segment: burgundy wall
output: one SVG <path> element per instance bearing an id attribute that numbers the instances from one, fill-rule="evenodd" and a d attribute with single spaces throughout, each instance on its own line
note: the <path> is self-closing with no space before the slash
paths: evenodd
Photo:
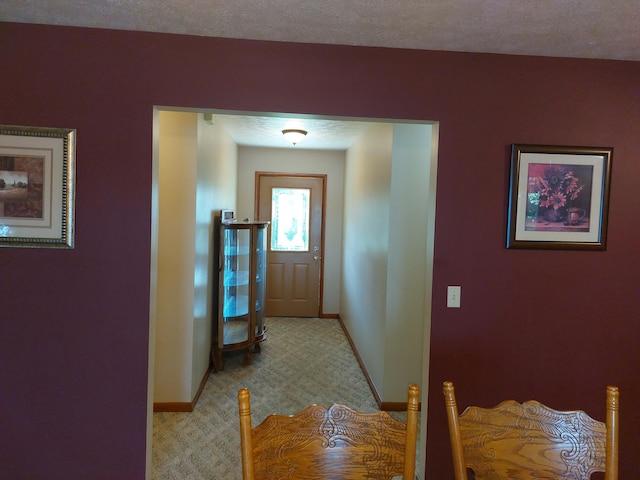
<path id="1" fill-rule="evenodd" d="M 440 383 L 449 379 L 456 383 L 460 406 L 475 403 L 492 405 L 508 397 L 522 401 L 533 397 L 561 409 L 578 405 L 594 416 L 603 419 L 606 384 L 621 387 L 621 478 L 638 478 L 640 384 L 638 380 L 640 237 L 640 142 L 640 62 L 614 62 L 255 42 L 0 23 L 0 123 L 77 128 L 76 248 L 72 251 L 0 248 L 2 284 L 0 291 L 0 445 L 2 478 L 97 479 L 140 479 L 144 478 L 149 295 L 152 117 L 153 105 L 408 119 L 439 120 L 440 127 L 427 465 L 428 479 L 453 478 Z M 512 142 L 614 147 L 608 247 L 605 252 L 505 250 L 509 146 Z M 445 308 L 446 285 L 462 285 L 462 309 Z"/>

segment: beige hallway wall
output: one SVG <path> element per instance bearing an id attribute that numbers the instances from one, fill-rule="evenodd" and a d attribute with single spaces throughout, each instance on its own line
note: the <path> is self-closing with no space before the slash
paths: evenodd
<path id="1" fill-rule="evenodd" d="M 212 290 L 212 254 L 213 213 L 223 208 L 235 208 L 236 196 L 237 146 L 222 127 L 205 123 L 201 114 L 191 112 L 159 111 L 158 164 L 158 241 L 155 318 L 155 350 L 153 400 L 158 403 L 188 402 L 192 401 L 208 368 L 211 345 L 212 311 L 215 304 L 215 294 Z"/>

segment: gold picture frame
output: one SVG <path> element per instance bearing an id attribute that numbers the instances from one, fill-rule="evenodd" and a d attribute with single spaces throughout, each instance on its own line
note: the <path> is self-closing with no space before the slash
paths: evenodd
<path id="1" fill-rule="evenodd" d="M 0 125 L 0 247 L 55 248 L 74 248 L 74 214 L 76 129 L 63 128 Z"/>

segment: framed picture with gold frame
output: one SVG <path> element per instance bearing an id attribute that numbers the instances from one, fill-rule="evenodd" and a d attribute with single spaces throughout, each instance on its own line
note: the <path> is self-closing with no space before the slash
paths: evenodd
<path id="1" fill-rule="evenodd" d="M 606 245 L 611 169 L 613 147 L 579 147 L 513 144 L 511 151 L 511 171 L 507 241 L 507 248 L 586 250 L 606 250 Z"/>
<path id="2" fill-rule="evenodd" d="M 75 151 L 76 143 L 76 133 L 74 129 L 60 128 L 20 126 L 0 125 L 0 247 L 63 248 L 74 248 L 74 240 Z"/>

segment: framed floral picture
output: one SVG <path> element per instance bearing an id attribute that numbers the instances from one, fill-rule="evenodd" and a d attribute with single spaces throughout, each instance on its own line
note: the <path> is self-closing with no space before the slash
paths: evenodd
<path id="1" fill-rule="evenodd" d="M 75 153 L 76 130 L 60 128 L 15 126 L 0 125 L 0 247 L 74 248 L 73 223 L 74 209 Z"/>
<path id="2" fill-rule="evenodd" d="M 605 250 L 612 156 L 613 148 L 554 146 L 513 144 L 511 151 L 511 167 L 507 248 Z"/>

